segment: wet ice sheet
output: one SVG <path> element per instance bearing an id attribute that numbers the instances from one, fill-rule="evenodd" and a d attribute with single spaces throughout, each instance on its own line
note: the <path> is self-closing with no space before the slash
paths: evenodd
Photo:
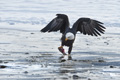
<path id="1" fill-rule="evenodd" d="M 93 79 L 97 79 L 101 78 L 103 80 L 118 80 L 120 77 L 119 78 L 120 72 L 120 65 L 119 63 L 120 59 L 120 55 L 118 47 L 119 47 L 119 43 L 114 43 L 116 42 L 120 40 L 120 39 L 119 35 L 106 33 L 106 34 L 101 37 L 86 37 L 80 34 L 77 34 L 77 38 L 75 42 L 72 54 L 72 60 L 68 60 L 62 63 L 60 58 L 62 55 L 57 49 L 57 48 L 60 44 L 59 37 L 60 39 L 60 35 L 59 33 L 41 34 L 40 32 L 11 30 L 2 29 L 0 36 L 1 37 L 0 44 L 0 65 L 2 66 L 6 66 L 5 68 L 1 68 L 0 71 L 0 79 L 6 80 L 7 79 L 11 79 L 15 80 L 19 78 L 21 79 L 28 80 L 28 79 L 32 80 L 36 79 L 51 80 L 57 79 L 56 80 L 68 80 L 80 79 L 84 80 Z M 51 37 L 48 35 L 53 35 L 51 39 L 48 39 Z M 114 45 L 114 48 L 110 47 Z M 107 42 L 108 44 L 104 43 Z"/>
<path id="2" fill-rule="evenodd" d="M 46 0 L 48 1 L 40 0 L 18 0 L 20 1 L 12 0 L 11 2 L 8 0 L 0 0 L 0 19 L 0 23 L 7 23 L 11 25 L 21 24 L 25 24 L 38 25 L 45 24 L 49 22 L 55 15 L 55 14 L 60 13 L 64 13 L 69 15 L 70 19 L 71 25 L 80 17 L 88 17 L 96 19 L 101 21 L 105 23 L 106 26 L 118 26 L 118 28 L 120 24 L 120 20 L 119 18 L 120 14 L 119 13 L 120 6 L 120 1 L 118 0 L 108 0 L 110 1 L 101 0 L 95 1 L 97 0 L 84 0 L 86 1 L 80 0 L 50 0 L 52 1 Z M 75 5 L 77 6 L 74 6 Z"/>
<path id="3" fill-rule="evenodd" d="M 11 0 L 13 1 L 5 0 L 0 0 L 0 56 L 0 79 L 3 80 L 22 80 L 20 79 L 27 80 L 73 80 L 77 79 L 86 80 L 99 80 L 97 79 L 106 80 L 119 80 L 120 70 L 120 56 L 120 42 L 119 44 L 120 38 L 120 27 L 119 29 L 120 21 L 119 16 L 120 16 L 119 12 L 120 8 L 120 1 L 118 0 L 106 0 L 108 1 L 102 0 L 83 0 L 46 0 Z M 55 33 L 49 33 L 44 34 L 39 32 L 39 30 L 45 26 L 50 20 L 54 18 L 56 13 L 64 13 L 68 15 L 69 16 L 71 25 L 80 17 L 88 17 L 99 20 L 100 21 L 104 23 L 105 27 L 107 27 L 105 35 L 102 35 L 102 37 L 91 37 L 85 36 L 81 34 L 77 34 L 77 36 L 72 53 L 72 60 L 68 60 L 62 63 L 60 57 L 62 56 L 60 52 L 56 49 L 60 46 L 60 40 L 61 34 L 60 36 L 59 32 Z"/>

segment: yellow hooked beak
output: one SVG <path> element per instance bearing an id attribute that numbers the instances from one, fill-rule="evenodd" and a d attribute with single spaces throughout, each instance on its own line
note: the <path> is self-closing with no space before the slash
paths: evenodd
<path id="1" fill-rule="evenodd" d="M 65 41 L 69 40 L 67 39 L 69 38 L 65 38 Z"/>

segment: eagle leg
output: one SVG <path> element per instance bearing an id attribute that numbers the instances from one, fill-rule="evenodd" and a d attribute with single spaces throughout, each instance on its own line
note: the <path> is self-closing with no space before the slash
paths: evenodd
<path id="1" fill-rule="evenodd" d="M 68 55 L 70 55 L 72 50 L 72 46 L 70 46 L 68 50 Z"/>

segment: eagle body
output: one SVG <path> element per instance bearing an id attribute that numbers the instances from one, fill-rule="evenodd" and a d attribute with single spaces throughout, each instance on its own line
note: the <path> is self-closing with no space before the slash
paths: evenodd
<path id="1" fill-rule="evenodd" d="M 66 34 L 69 33 L 73 34 L 74 36 L 75 37 L 76 36 L 75 32 L 72 32 L 74 31 L 70 28 L 68 28 L 64 34 L 63 34 L 61 39 L 62 45 L 63 47 L 64 45 L 69 47 L 72 46 L 75 39 L 75 38 L 73 40 L 69 40 L 65 41 L 66 37 Z"/>
<path id="2" fill-rule="evenodd" d="M 75 39 L 73 40 L 69 40 L 65 41 L 65 37 L 64 35 L 61 39 L 62 46 L 68 46 L 68 47 L 72 46 Z"/>
<path id="3" fill-rule="evenodd" d="M 69 26 L 69 20 L 67 15 L 63 14 L 55 14 L 58 16 L 52 20 L 47 26 L 40 30 L 42 32 L 53 32 L 60 31 L 61 34 L 62 32 L 61 43 L 61 47 L 58 48 L 61 50 L 60 48 L 63 48 L 63 46 L 67 46 L 69 47 L 68 52 L 68 54 L 71 54 L 72 49 L 74 41 L 76 37 L 76 35 L 78 31 L 85 35 L 97 36 L 101 36 L 101 33 L 102 35 L 105 31 L 104 29 L 106 28 L 102 25 L 103 23 L 99 21 L 93 19 L 87 18 L 79 18 L 73 25 L 71 29 Z M 64 53 L 64 51 L 60 51 L 63 53 Z"/>

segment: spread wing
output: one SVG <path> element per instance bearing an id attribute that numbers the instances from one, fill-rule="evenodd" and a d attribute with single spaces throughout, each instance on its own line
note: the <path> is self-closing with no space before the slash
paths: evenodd
<path id="1" fill-rule="evenodd" d="M 64 34 L 65 31 L 68 27 L 69 29 L 69 23 L 67 15 L 61 14 L 57 14 L 57 17 L 52 20 L 48 25 L 41 30 L 41 32 L 49 32 L 61 30 L 59 31 Z"/>
<path id="2" fill-rule="evenodd" d="M 73 28 L 76 32 L 79 31 L 85 35 L 88 34 L 86 35 L 97 36 L 99 35 L 100 37 L 101 33 L 104 33 L 106 31 L 104 30 L 105 28 L 106 27 L 102 26 L 103 23 L 96 20 L 95 20 L 88 18 L 79 18 L 74 24 L 72 30 Z"/>

